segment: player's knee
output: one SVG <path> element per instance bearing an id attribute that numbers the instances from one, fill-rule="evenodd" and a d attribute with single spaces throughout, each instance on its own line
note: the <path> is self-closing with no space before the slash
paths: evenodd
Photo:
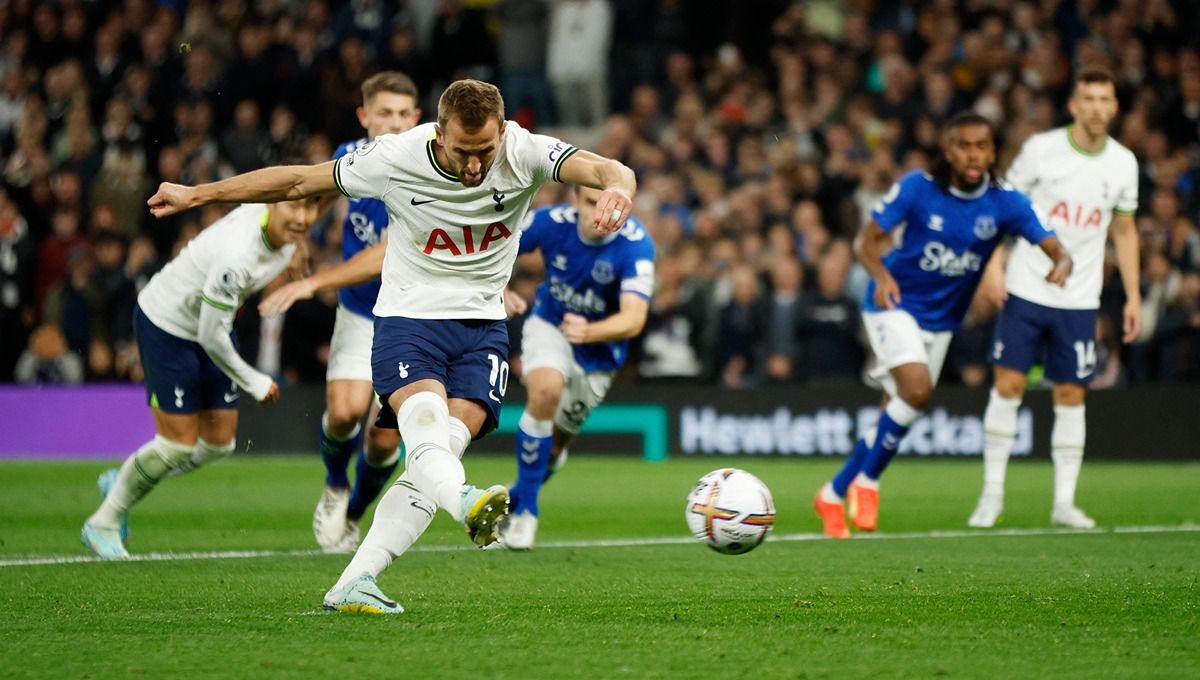
<path id="1" fill-rule="evenodd" d="M 1086 389 L 1083 385 L 1069 384 L 1058 384 L 1053 389 L 1053 402 L 1055 406 L 1064 406 L 1069 407 L 1080 406 L 1084 404 L 1086 395 Z"/>
<path id="2" fill-rule="evenodd" d="M 363 410 L 357 408 L 347 399 L 331 399 L 327 405 L 326 416 L 327 427 L 331 434 L 338 435 L 345 435 L 350 433 L 359 422 L 363 414 Z"/>
<path id="3" fill-rule="evenodd" d="M 915 381 L 911 384 L 899 386 L 898 392 L 901 399 L 913 408 L 919 411 L 926 411 L 933 395 L 933 389 L 932 384 L 928 381 Z"/>
<path id="4" fill-rule="evenodd" d="M 400 406 L 397 412 L 397 419 L 400 433 L 413 448 L 431 436 L 440 435 L 444 437 L 449 427 L 449 412 L 447 402 L 434 392 L 419 392 L 408 397 Z"/>
<path id="5" fill-rule="evenodd" d="M 552 418 L 562 396 L 562 388 L 558 386 L 540 386 L 529 389 L 527 410 L 537 419 L 547 419 Z"/>

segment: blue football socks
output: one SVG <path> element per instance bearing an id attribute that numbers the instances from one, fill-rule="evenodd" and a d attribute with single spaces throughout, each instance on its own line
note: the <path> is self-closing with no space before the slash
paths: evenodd
<path id="1" fill-rule="evenodd" d="M 378 467 L 370 464 L 367 459 L 365 453 L 360 453 L 356 462 L 356 477 L 347 509 L 347 518 L 351 520 L 359 519 L 364 515 L 366 510 L 378 497 L 397 468 L 400 459 L 400 455 L 393 456 L 390 461 Z"/>
<path id="2" fill-rule="evenodd" d="M 551 421 L 537 421 L 525 414 L 520 422 L 516 438 L 516 447 L 518 471 L 517 481 L 510 492 L 514 502 L 513 513 L 529 512 L 535 516 L 538 516 L 538 496 L 540 489 L 546 478 L 547 467 L 551 456 L 553 426 Z"/>
<path id="3" fill-rule="evenodd" d="M 863 465 L 862 471 L 865 476 L 872 480 L 878 480 L 898 450 L 901 442 L 908 431 L 911 423 L 902 425 L 894 420 L 890 412 L 886 409 L 880 416 L 875 441 L 869 452 Z"/>
<path id="4" fill-rule="evenodd" d="M 846 496 L 848 488 L 856 476 L 861 471 L 869 453 L 870 447 L 865 438 L 859 438 L 851 454 L 844 465 L 834 477 L 832 481 L 832 488 L 837 495 L 842 498 Z"/>
<path id="5" fill-rule="evenodd" d="M 327 432 L 326 419 L 322 418 L 320 429 L 320 451 L 326 470 L 326 486 L 345 488 L 350 485 L 347 470 L 351 457 L 361 450 L 363 436 L 361 426 L 356 427 L 352 435 L 344 440 L 335 439 Z"/>

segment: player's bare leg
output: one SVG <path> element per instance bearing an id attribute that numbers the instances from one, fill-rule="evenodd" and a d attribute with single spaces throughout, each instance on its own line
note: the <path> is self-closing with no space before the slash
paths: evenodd
<path id="1" fill-rule="evenodd" d="M 984 415 L 984 474 L 983 489 L 976 507 L 968 521 L 969 526 L 977 528 L 989 528 L 994 526 L 1002 514 L 1007 463 L 1014 445 L 1017 431 L 1018 412 L 1026 387 L 1026 374 L 997 364 L 994 368 L 995 380 Z"/>

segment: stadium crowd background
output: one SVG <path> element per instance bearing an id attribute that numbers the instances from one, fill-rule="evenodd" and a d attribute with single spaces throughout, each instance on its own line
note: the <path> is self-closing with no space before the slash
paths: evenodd
<path id="1" fill-rule="evenodd" d="M 1109 261 L 1098 330 L 1100 366 L 1094 387 L 1161 381 L 1200 381 L 1200 43 L 1200 4 L 1165 0 L 812 2 L 693 0 L 350 0 L 159 0 L 0 0 L 0 380 L 39 383 L 141 380 L 130 318 L 137 290 L 222 208 L 209 208 L 156 222 L 144 202 L 160 181 L 199 183 L 298 157 L 324 162 L 338 142 L 362 136 L 354 114 L 362 80 L 378 70 L 401 69 L 418 82 L 427 121 L 441 89 L 455 77 L 475 76 L 501 85 L 510 117 L 624 161 L 639 173 L 635 213 L 657 241 L 659 280 L 645 334 L 629 365 L 629 379 L 697 380 L 737 388 L 818 380 L 859 381 L 867 358 L 857 312 L 866 275 L 854 263 L 849 243 L 874 201 L 906 170 L 927 167 L 936 151 L 938 124 L 968 106 L 993 119 L 1000 131 L 1000 167 L 1006 166 L 1028 135 L 1064 122 L 1070 74 L 1077 64 L 1107 63 L 1117 75 L 1122 114 L 1112 132 L 1141 161 L 1140 209 L 1145 328 L 1133 346 L 1120 347 L 1118 328 L 1124 293 Z M 260 319 L 250 303 L 238 318 L 244 356 L 290 382 L 321 382 L 336 300 L 326 294 L 276 319 Z M 980 297 L 947 362 L 944 381 L 984 385 L 994 310 Z M 331 266 L 340 260 L 340 226 L 327 217 L 315 233 L 314 267 Z M 538 274 L 523 260 L 512 284 L 530 298 Z M 538 204 L 566 198 L 550 187 Z"/>

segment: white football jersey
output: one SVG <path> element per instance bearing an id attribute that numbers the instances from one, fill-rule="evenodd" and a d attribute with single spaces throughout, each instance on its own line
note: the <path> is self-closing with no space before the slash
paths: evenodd
<path id="1" fill-rule="evenodd" d="M 1006 270 L 1007 289 L 1011 294 L 1041 305 L 1063 309 L 1095 309 L 1099 307 L 1107 234 L 1114 213 L 1133 214 L 1138 206 L 1138 168 L 1134 153 L 1109 137 L 1103 149 L 1093 154 L 1082 151 L 1074 145 L 1067 126 L 1035 135 L 1026 141 L 1005 178 L 1029 197 L 1044 226 L 1053 230 L 1074 261 L 1074 267 L 1065 287 L 1061 288 L 1044 280 L 1052 265 L 1050 259 L 1035 245 L 1019 238 L 1012 248 Z"/>
<path id="2" fill-rule="evenodd" d="M 434 152 L 434 124 L 426 123 L 403 133 L 383 135 L 337 161 L 334 172 L 338 189 L 351 198 L 375 197 L 385 202 L 389 215 L 389 230 L 380 291 L 373 314 L 428 319 L 505 319 L 503 295 L 518 250 L 519 226 L 539 188 L 547 181 L 559 181 L 559 169 L 577 148 L 551 137 L 532 134 L 510 120 L 492 165 L 480 187 L 465 188 L 454 174 L 439 165 Z"/>
<path id="3" fill-rule="evenodd" d="M 290 243 L 276 250 L 269 245 L 266 234 L 267 206 L 260 204 L 248 204 L 240 206 L 202 231 L 170 262 L 152 278 L 138 296 L 138 304 L 149 319 L 162 330 L 186 340 L 197 341 L 201 306 L 205 301 L 220 310 L 233 311 L 240 307 L 246 297 L 263 288 L 286 268 L 292 259 L 296 246 Z"/>

